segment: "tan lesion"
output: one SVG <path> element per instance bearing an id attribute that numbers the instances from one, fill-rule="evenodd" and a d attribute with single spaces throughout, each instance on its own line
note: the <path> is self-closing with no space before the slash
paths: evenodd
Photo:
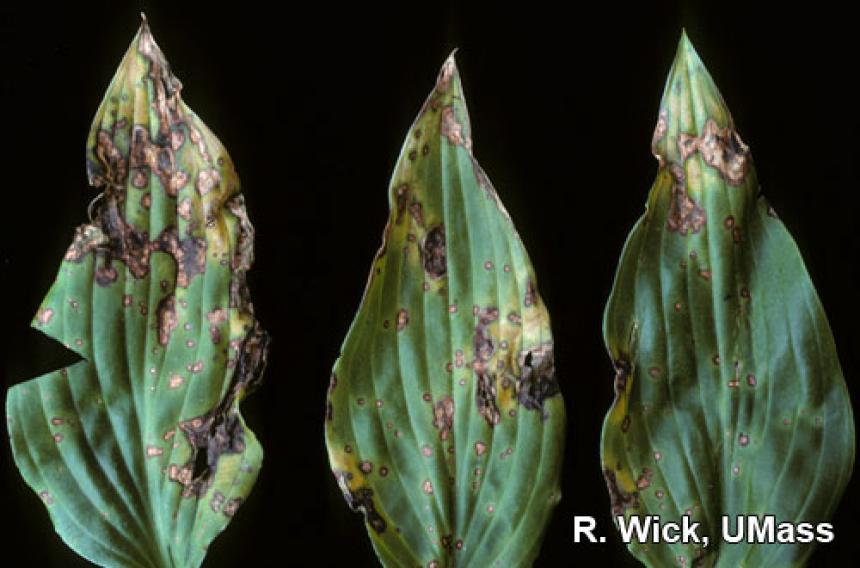
<path id="1" fill-rule="evenodd" d="M 107 245 L 108 239 L 106 235 L 96 226 L 92 224 L 88 224 L 76 227 L 74 239 L 64 255 L 64 261 L 74 262 L 78 262 L 91 252 Z"/>
<path id="2" fill-rule="evenodd" d="M 658 118 L 652 137 L 651 147 L 652 153 L 662 167 L 664 164 L 664 159 L 658 147 L 659 143 L 664 139 L 668 128 L 667 117 L 667 112 L 665 109 L 661 109 L 659 113 Z"/>
<path id="3" fill-rule="evenodd" d="M 155 41 L 149 29 L 147 22 L 144 20 L 141 27 L 138 44 L 138 51 L 149 64 L 149 74 L 155 93 L 154 107 L 159 118 L 159 132 L 165 139 L 170 137 L 170 128 L 173 122 L 171 115 L 175 113 L 179 105 L 180 98 L 179 94 L 182 88 L 182 83 L 171 72 L 169 64 Z"/>
<path id="4" fill-rule="evenodd" d="M 697 164 L 687 164 L 687 160 L 697 154 L 701 156 L 702 162 L 718 171 L 727 184 L 736 187 L 744 184 L 751 167 L 751 158 L 749 148 L 742 140 L 734 128 L 730 118 L 726 127 L 720 127 L 713 118 L 707 118 L 700 136 L 693 133 L 681 132 L 674 138 L 677 151 L 677 159 L 667 159 L 666 149 L 664 143 L 668 129 L 667 114 L 666 110 L 661 110 L 652 141 L 652 151 L 660 163 L 661 170 L 666 169 L 671 179 L 671 192 L 667 222 L 667 230 L 684 235 L 698 233 L 705 224 L 706 214 L 701 205 L 688 193 L 687 168 Z"/>
<path id="5" fill-rule="evenodd" d="M 742 184 L 747 174 L 750 164 L 750 155 L 749 148 L 742 140 L 736 131 L 732 127 L 719 128 L 713 120 L 709 119 L 706 124 L 703 134 L 699 140 L 699 152 L 707 164 L 719 170 L 729 184 L 735 186 Z"/>
<path id="6" fill-rule="evenodd" d="M 441 69 L 437 78 L 436 91 L 442 93 L 444 93 L 448 91 L 450 87 L 452 79 L 456 71 L 456 66 L 454 58 L 454 53 L 452 53 L 446 60 Z"/>
<path id="7" fill-rule="evenodd" d="M 456 146 L 463 146 L 467 151 L 471 151 L 472 145 L 471 138 L 465 134 L 463 125 L 457 117 L 453 106 L 450 105 L 443 108 L 440 119 L 440 132 L 442 136 L 446 137 L 450 144 Z"/>
<path id="8" fill-rule="evenodd" d="M 705 123 L 701 136 L 697 136 L 686 133 L 679 133 L 677 139 L 677 145 L 682 164 L 691 156 L 698 152 L 706 164 L 718 170 L 727 183 L 733 186 L 738 186 L 743 183 L 750 168 L 750 153 L 749 148 L 742 140 L 731 124 L 721 129 L 713 119 L 709 118 Z"/>
<path id="9" fill-rule="evenodd" d="M 447 395 L 440 398 L 433 407 L 433 425 L 439 432 L 439 438 L 442 442 L 447 440 L 453 427 L 454 418 L 454 399 Z"/>
<path id="10" fill-rule="evenodd" d="M 176 312 L 176 302 L 174 294 L 170 294 L 162 299 L 159 303 L 157 309 L 158 335 L 159 342 L 162 346 L 166 346 L 169 342 L 172 333 L 178 325 L 178 320 Z"/>
<path id="11" fill-rule="evenodd" d="M 683 235 L 690 233 L 698 233 L 705 224 L 706 216 L 703 208 L 692 198 L 688 195 L 684 168 L 676 164 L 670 164 L 668 170 L 672 180 L 672 186 L 667 224 L 668 230 Z"/>
<path id="12" fill-rule="evenodd" d="M 682 132 L 677 135 L 676 142 L 681 164 L 669 163 L 667 167 L 672 179 L 672 192 L 667 223 L 668 230 L 684 235 L 690 232 L 697 233 L 705 223 L 706 215 L 701 206 L 688 194 L 685 167 L 687 159 L 698 153 L 705 164 L 718 170 L 725 181 L 732 186 L 738 186 L 744 183 L 750 168 L 751 163 L 749 147 L 744 143 L 731 125 L 722 128 L 710 117 L 705 124 L 701 136 Z"/>

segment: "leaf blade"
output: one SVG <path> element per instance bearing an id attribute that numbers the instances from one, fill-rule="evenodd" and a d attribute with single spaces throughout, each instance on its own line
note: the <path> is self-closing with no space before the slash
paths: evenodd
<path id="1" fill-rule="evenodd" d="M 11 388 L 7 395 L 7 413 L 14 458 L 25 481 L 43 498 L 59 535 L 73 550 L 97 564 L 116 566 L 198 566 L 209 543 L 225 527 L 253 484 L 263 457 L 260 445 L 239 414 L 238 403 L 257 383 L 264 367 L 268 337 L 254 318 L 244 278 L 252 260 L 253 230 L 246 216 L 235 170 L 222 144 L 180 99 L 181 84 L 172 74 L 145 21 L 124 57 L 95 116 L 87 144 L 87 170 L 91 185 L 102 188 L 91 224 L 80 226 L 32 325 L 84 357 L 80 363 Z"/>
<path id="2" fill-rule="evenodd" d="M 365 511 L 368 532 L 383 564 L 458 565 L 498 562 L 514 565 L 532 560 L 550 512 L 559 498 L 558 481 L 565 415 L 554 376 L 548 314 L 536 291 L 534 274 L 523 246 L 493 187 L 472 154 L 471 130 L 453 55 L 444 64 L 436 85 L 408 133 L 389 188 L 390 217 L 360 307 L 334 368 L 327 409 L 326 438 L 331 466 L 349 504 Z M 528 545 L 505 547 L 510 526 L 519 514 L 524 528 L 514 540 Z M 525 464 L 525 475 L 511 473 Z"/>
<path id="3" fill-rule="evenodd" d="M 668 78 L 652 148 L 661 165 L 644 214 L 628 237 L 604 317 L 604 337 L 616 368 L 616 398 L 605 420 L 602 441 L 602 460 L 615 514 L 658 514 L 675 521 L 688 510 L 710 537 L 710 548 L 663 545 L 627 546 L 646 565 L 663 565 L 684 557 L 686 562 L 720 566 L 801 566 L 813 549 L 809 544 L 748 545 L 720 543 L 720 515 L 775 514 L 779 522 L 824 522 L 830 517 L 853 469 L 854 418 L 826 317 L 793 239 L 758 192 L 759 188 L 749 151 L 735 131 L 731 115 L 699 57 L 684 34 Z M 816 464 L 827 459 L 834 474 L 820 479 Z"/>

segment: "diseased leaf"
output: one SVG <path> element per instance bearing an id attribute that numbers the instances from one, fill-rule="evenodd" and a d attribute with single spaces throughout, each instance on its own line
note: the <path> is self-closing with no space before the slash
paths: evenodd
<path id="1" fill-rule="evenodd" d="M 685 514 L 700 524 L 699 536 L 709 536 L 709 544 L 630 544 L 629 550 L 648 566 L 786 567 L 802 565 L 814 547 L 793 530 L 796 543 L 778 542 L 791 532 L 778 523 L 824 522 L 832 515 L 853 470 L 854 428 L 849 398 L 826 317 L 794 241 L 760 194 L 750 152 L 737 133 L 727 107 L 688 39 L 683 35 L 665 90 L 651 148 L 661 165 L 644 213 L 627 239 L 605 314 L 604 337 L 615 367 L 615 400 L 604 422 L 602 446 L 603 467 L 615 515 L 659 515 L 661 522 L 679 522 Z M 721 515 L 729 516 L 729 536 L 737 536 L 736 515 L 775 515 L 777 544 L 731 544 L 721 541 Z"/>
<path id="2" fill-rule="evenodd" d="M 244 277 L 252 262 L 253 235 L 233 165 L 222 144 L 180 99 L 181 88 L 144 22 L 126 54 L 96 114 L 87 143 L 87 167 L 90 183 L 104 191 L 94 209 L 93 221 L 78 228 L 54 282 L 32 324 L 83 357 L 79 363 L 10 388 L 5 404 L 14 459 L 25 481 L 41 497 L 61 538 L 76 552 L 99 565 L 128 567 L 199 566 L 212 539 L 225 528 L 253 485 L 262 461 L 262 449 L 239 413 L 239 402 L 258 382 L 264 367 L 268 338 L 254 318 Z"/>
<path id="3" fill-rule="evenodd" d="M 391 211 L 381 248 L 374 259 L 364 298 L 334 366 L 327 405 L 325 434 L 332 468 L 349 506 L 363 512 L 376 553 L 385 566 L 527 566 L 538 553 L 542 532 L 560 495 L 559 483 L 565 420 L 563 403 L 554 374 L 553 349 L 548 313 L 537 291 L 534 273 L 522 243 L 492 185 L 472 154 L 471 129 L 453 54 L 443 65 L 437 83 L 408 134 L 392 178 L 389 196 Z"/>

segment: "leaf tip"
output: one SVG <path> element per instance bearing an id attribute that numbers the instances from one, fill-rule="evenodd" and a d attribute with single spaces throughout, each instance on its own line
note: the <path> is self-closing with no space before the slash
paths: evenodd
<path id="1" fill-rule="evenodd" d="M 140 14 L 141 21 L 138 33 L 133 43 L 135 44 L 139 44 L 141 39 L 145 37 L 152 38 L 152 34 L 147 17 L 144 11 L 141 11 Z"/>
<path id="2" fill-rule="evenodd" d="M 459 49 L 455 47 L 445 60 L 439 72 L 436 83 L 436 91 L 441 92 L 447 92 L 452 82 L 459 82 L 459 71 L 456 64 L 456 55 Z"/>
<path id="3" fill-rule="evenodd" d="M 707 122 L 712 119 L 720 127 L 728 127 L 732 125 L 730 113 L 715 83 L 686 32 L 686 29 L 682 29 L 675 56 L 665 86 L 660 107 L 662 113 L 667 115 L 670 130 L 676 129 L 686 133 L 696 135 L 702 133 Z"/>
<path id="4" fill-rule="evenodd" d="M 700 57 L 689 37 L 686 31 L 686 28 L 682 28 L 675 59 L 676 63 L 682 63 L 691 71 L 699 67 L 704 67 Z"/>

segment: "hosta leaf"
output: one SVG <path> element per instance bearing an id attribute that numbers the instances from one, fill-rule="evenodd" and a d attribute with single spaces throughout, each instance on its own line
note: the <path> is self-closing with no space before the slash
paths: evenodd
<path id="1" fill-rule="evenodd" d="M 350 507 L 363 512 L 377 555 L 385 566 L 527 566 L 537 553 L 543 528 L 560 497 L 559 482 L 564 429 L 564 407 L 554 375 L 553 347 L 547 311 L 537 291 L 534 272 L 510 218 L 472 152 L 471 131 L 458 72 L 452 55 L 443 65 L 437 83 L 408 134 L 388 190 L 391 210 L 381 249 L 375 257 L 361 306 L 349 331 L 331 377 L 325 429 L 331 467 Z"/>
<path id="2" fill-rule="evenodd" d="M 262 448 L 239 414 L 238 403 L 257 382 L 264 367 L 268 338 L 254 318 L 244 278 L 252 260 L 253 231 L 246 214 L 233 164 L 220 142 L 180 98 L 180 86 L 144 22 L 119 67 L 96 114 L 87 143 L 87 166 L 90 182 L 104 192 L 93 208 L 93 221 L 78 228 L 54 282 L 34 320 L 34 326 L 84 357 L 76 364 L 9 389 L 6 404 L 14 460 L 28 485 L 41 497 L 61 538 L 75 551 L 95 563 L 112 566 L 198 566 L 210 542 L 227 524 L 254 484 L 262 459 Z"/>
<path id="3" fill-rule="evenodd" d="M 737 534 L 736 515 L 775 515 L 775 522 L 823 522 L 832 514 L 852 472 L 855 433 L 849 399 L 826 316 L 793 239 L 760 194 L 750 152 L 736 132 L 730 113 L 690 42 L 683 36 L 668 79 L 653 140 L 653 152 L 661 164 L 644 213 L 627 239 L 605 315 L 604 337 L 616 369 L 615 400 L 604 422 L 602 449 L 604 471 L 615 515 L 660 515 L 661 522 L 680 521 L 685 514 L 700 524 L 699 534 L 709 536 L 709 546 L 674 544 L 630 544 L 631 553 L 649 566 L 688 565 L 734 567 L 800 566 L 813 549 L 810 543 L 730 544 L 721 541 L 721 515 L 729 515 L 731 536 Z"/>

